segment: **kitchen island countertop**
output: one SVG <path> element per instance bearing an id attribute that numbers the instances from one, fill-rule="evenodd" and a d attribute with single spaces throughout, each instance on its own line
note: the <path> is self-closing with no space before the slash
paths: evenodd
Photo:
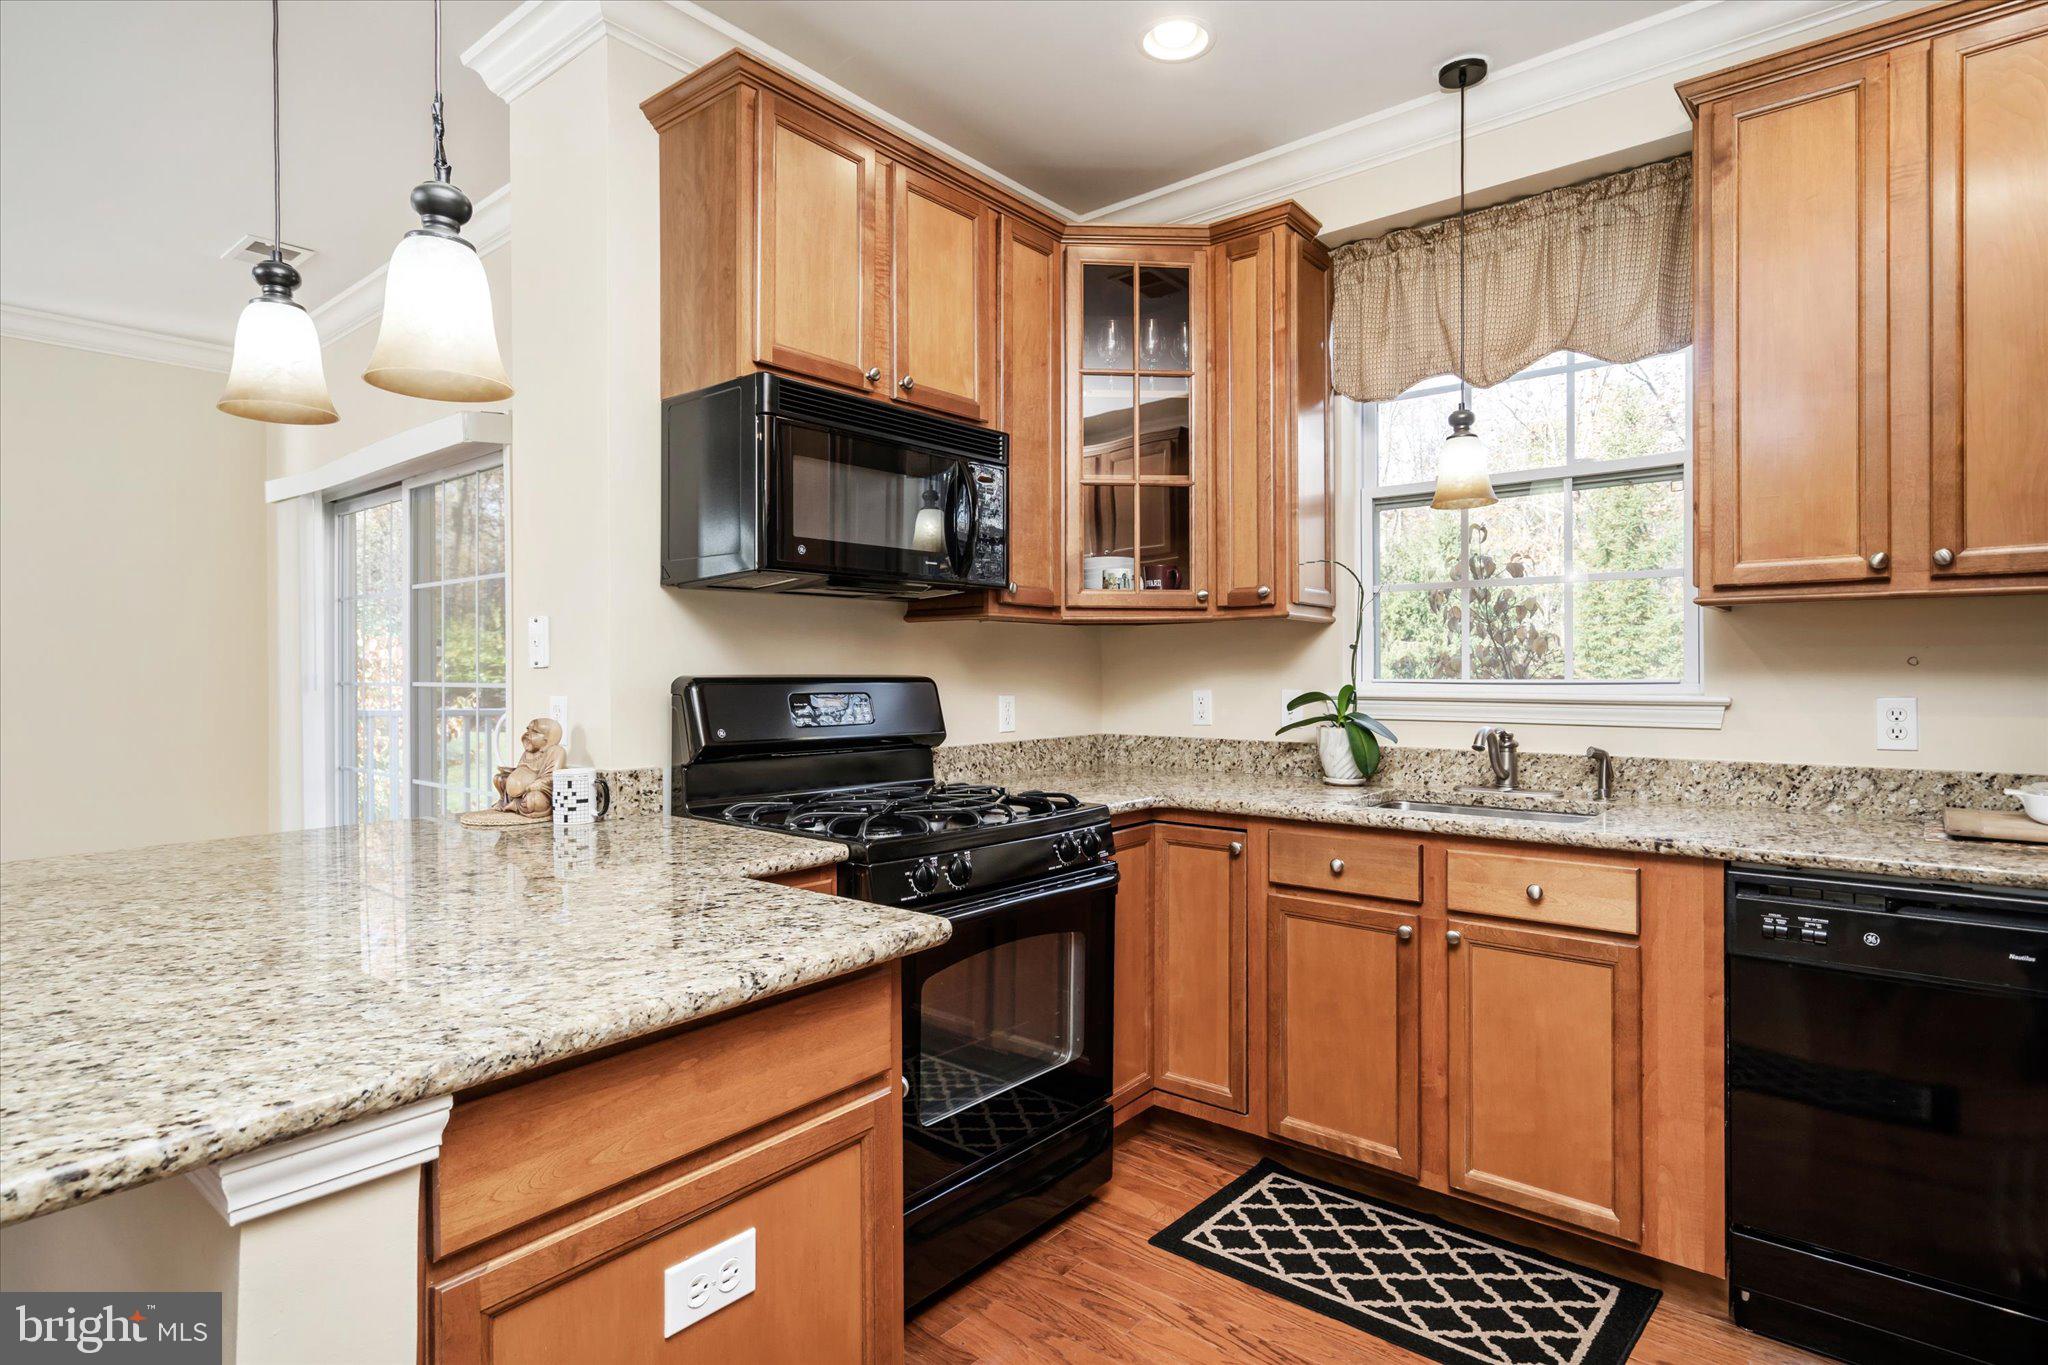
<path id="1" fill-rule="evenodd" d="M 9 863 L 0 869 L 0 952 L 7 976 L 0 1006 L 0 1224 L 20 1220 L 368 1115 L 514 1074 L 910 954 L 950 937 L 944 919 L 752 880 L 834 863 L 847 852 L 836 843 L 644 815 L 564 830 L 473 831 L 429 820 L 327 829 Z"/>

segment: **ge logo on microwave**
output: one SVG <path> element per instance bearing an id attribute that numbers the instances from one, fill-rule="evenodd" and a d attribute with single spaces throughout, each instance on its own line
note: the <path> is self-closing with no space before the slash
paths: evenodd
<path id="1" fill-rule="evenodd" d="M 1863 933 L 1862 938 L 1863 946 L 1874 948 L 1880 946 L 1881 940 L 1879 933 L 1872 931 Z"/>

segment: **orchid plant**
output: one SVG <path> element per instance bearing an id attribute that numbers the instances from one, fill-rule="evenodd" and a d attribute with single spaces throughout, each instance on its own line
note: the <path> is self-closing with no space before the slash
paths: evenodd
<path id="1" fill-rule="evenodd" d="M 1364 626 L 1366 591 L 1358 575 L 1342 561 L 1317 559 L 1303 564 L 1330 564 L 1352 578 L 1357 590 L 1353 637 L 1349 649 L 1349 678 L 1334 695 L 1323 691 L 1307 691 L 1287 701 L 1289 711 L 1315 703 L 1330 707 L 1328 712 L 1290 721 L 1277 728 L 1276 735 L 1307 727 L 1335 726 L 1344 733 L 1352 756 L 1361 774 L 1370 778 L 1382 764 L 1381 740 L 1390 745 L 1399 742 L 1391 729 L 1359 708 L 1357 701 L 1358 661 Z"/>

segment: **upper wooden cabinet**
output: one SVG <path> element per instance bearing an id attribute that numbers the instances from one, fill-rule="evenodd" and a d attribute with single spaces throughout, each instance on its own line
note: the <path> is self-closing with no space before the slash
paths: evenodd
<path id="1" fill-rule="evenodd" d="M 1073 225 L 750 56 L 729 52 L 641 106 L 660 136 L 662 396 L 674 396 L 765 368 L 1001 429 L 1010 435 L 1010 585 L 921 601 L 908 609 L 912 618 L 1149 621 L 1286 615 L 1327 622 L 1334 609 L 1328 383 L 1329 261 L 1315 220 L 1290 201 L 1206 227 Z"/>
<path id="2" fill-rule="evenodd" d="M 2048 589 L 2048 462 L 2039 457 L 2048 393 L 2033 377 L 2048 369 L 2048 175 L 2048 13 L 2037 0 L 1976 0 L 1924 10 L 1679 86 L 1696 119 L 1696 555 L 1702 602 Z"/>

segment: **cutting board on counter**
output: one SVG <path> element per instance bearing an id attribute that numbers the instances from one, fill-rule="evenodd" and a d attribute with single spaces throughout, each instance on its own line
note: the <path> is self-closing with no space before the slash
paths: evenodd
<path id="1" fill-rule="evenodd" d="M 1961 809 L 1951 809 L 1943 812 L 1943 830 L 1954 837 L 2048 844 L 2048 825 L 2035 822 L 2020 812 Z"/>

